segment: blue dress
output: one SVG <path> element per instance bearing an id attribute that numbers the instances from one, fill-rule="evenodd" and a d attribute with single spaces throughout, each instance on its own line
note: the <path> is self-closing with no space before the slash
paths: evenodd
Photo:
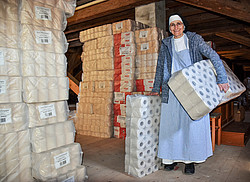
<path id="1" fill-rule="evenodd" d="M 174 162 L 182 162 L 186 163 L 195 162 L 202 162 L 204 161 L 213 154 L 212 149 L 211 137 L 210 128 L 210 122 L 209 115 L 205 116 L 199 120 L 192 120 L 182 106 L 171 90 L 170 89 L 168 103 L 162 103 L 161 111 L 161 115 L 159 136 L 159 140 L 158 157 L 163 159 L 168 162 L 164 163 L 170 164 Z M 175 46 L 172 46 L 173 50 L 173 70 L 177 71 L 187 66 L 191 65 L 189 50 L 187 49 L 177 52 L 175 50 Z"/>

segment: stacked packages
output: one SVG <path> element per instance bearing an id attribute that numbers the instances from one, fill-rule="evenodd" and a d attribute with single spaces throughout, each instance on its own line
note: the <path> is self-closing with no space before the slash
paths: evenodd
<path id="1" fill-rule="evenodd" d="M 18 182 L 25 181 L 29 182 L 33 181 L 31 173 L 31 163 L 30 132 L 28 128 L 28 123 L 27 112 L 28 112 L 27 105 L 22 100 L 22 81 L 20 65 L 20 59 L 21 57 L 19 35 L 19 18 L 18 14 L 19 10 L 19 1 L 15 0 L 12 1 L 8 0 L 0 1 L 0 181 L 9 182 L 9 181 Z"/>
<path id="2" fill-rule="evenodd" d="M 114 92 L 113 83 L 114 68 L 113 53 L 113 37 L 111 28 L 111 24 L 98 27 L 81 32 L 80 36 L 80 40 L 84 41 L 82 57 L 83 65 L 83 72 L 82 81 L 80 84 L 79 102 L 77 106 L 77 119 L 76 126 L 78 134 L 95 136 L 105 138 L 110 138 L 112 135 L 112 112 L 113 90 Z"/>
<path id="3" fill-rule="evenodd" d="M 126 113 L 126 128 L 127 134 L 125 142 L 125 172 L 128 172 L 128 174 L 138 177 L 142 177 L 151 173 L 157 171 L 161 161 L 157 158 L 158 144 L 158 138 L 160 118 L 160 109 L 161 101 L 160 97 L 156 96 L 151 96 L 135 95 L 133 96 L 128 96 L 126 106 L 127 104 Z"/>
<path id="4" fill-rule="evenodd" d="M 135 31 L 135 38 L 137 46 L 136 67 L 136 85 L 137 91 L 144 92 L 146 91 L 149 92 L 152 90 L 156 69 L 157 62 L 161 41 L 163 38 L 163 32 L 159 29 L 155 27 L 151 28 L 140 30 Z"/>
<path id="5" fill-rule="evenodd" d="M 100 131 L 104 129 L 106 132 L 108 127 L 114 126 L 114 137 L 125 139 L 126 133 L 126 99 L 127 95 L 142 94 L 146 91 L 151 91 L 156 67 L 160 42 L 163 35 L 162 31 L 157 28 L 148 28 L 148 26 L 132 20 L 122 21 L 93 28 L 80 32 L 80 41 L 84 43 L 82 56 L 83 66 L 83 72 L 82 81 L 80 85 L 79 103 L 78 103 L 76 128 L 77 132 L 84 135 L 103 136 Z M 103 116 L 98 113 L 106 113 L 106 116 Z M 101 122 L 102 118 L 106 119 Z M 109 104 L 113 102 L 113 106 Z"/>
<path id="6" fill-rule="evenodd" d="M 0 2 L 0 18 L 1 22 L 0 31 L 0 68 L 1 72 L 0 79 L 0 139 L 1 143 L 0 166 L 0 181 L 43 181 L 72 180 L 76 179 L 80 181 L 84 180 L 86 176 L 86 170 L 82 163 L 82 153 L 80 145 L 74 142 L 75 129 L 72 121 L 68 121 L 68 107 L 67 103 L 68 95 L 68 80 L 66 76 L 66 68 L 67 70 L 66 58 L 64 54 L 67 50 L 67 42 L 63 31 L 66 27 L 66 16 L 72 16 L 75 8 L 75 0 L 55 0 L 51 1 L 43 0 L 31 0 L 13 1 L 5 0 Z"/>

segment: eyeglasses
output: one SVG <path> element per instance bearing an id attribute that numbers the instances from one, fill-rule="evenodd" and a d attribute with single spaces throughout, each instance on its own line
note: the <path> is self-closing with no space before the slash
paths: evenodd
<path id="1" fill-rule="evenodd" d="M 175 24 L 173 23 L 170 24 L 170 27 L 173 27 L 178 26 L 178 27 L 184 24 L 179 22 Z"/>

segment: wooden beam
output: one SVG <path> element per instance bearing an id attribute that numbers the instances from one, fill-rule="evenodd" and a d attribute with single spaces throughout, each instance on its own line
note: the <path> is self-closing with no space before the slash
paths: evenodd
<path id="1" fill-rule="evenodd" d="M 250 23 L 249 8 L 249 2 L 241 1 L 243 2 L 238 2 L 230 0 L 176 0 L 176 1 L 191 5 L 198 7 L 214 12 L 221 14 L 240 20 Z"/>
<path id="2" fill-rule="evenodd" d="M 216 33 L 217 36 L 233 41 L 249 47 L 250 47 L 250 39 L 246 37 L 233 33 L 229 32 L 226 32 L 222 33 Z"/>
<path id="3" fill-rule="evenodd" d="M 70 73 L 68 73 L 69 83 L 69 87 L 74 93 L 78 95 L 79 93 L 79 87 L 78 84 L 79 86 L 79 81 L 73 77 Z"/>
<path id="4" fill-rule="evenodd" d="M 67 19 L 68 23 L 68 26 L 97 18 L 122 11 L 133 8 L 137 6 L 138 6 L 155 2 L 160 0 L 109 0 L 99 4 L 97 4 L 83 9 L 76 11 L 75 12 L 74 16 L 71 17 Z"/>

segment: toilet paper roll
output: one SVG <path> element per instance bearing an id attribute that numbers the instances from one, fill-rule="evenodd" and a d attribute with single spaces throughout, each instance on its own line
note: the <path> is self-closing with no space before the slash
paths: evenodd
<path id="1" fill-rule="evenodd" d="M 38 101 L 41 102 L 45 102 L 49 101 L 49 94 L 48 89 L 39 89 L 38 92 Z"/>
<path id="2" fill-rule="evenodd" d="M 161 106 L 159 105 L 155 105 L 154 110 L 154 114 L 155 116 L 159 116 L 161 113 Z"/>
<path id="3" fill-rule="evenodd" d="M 129 174 L 133 176 L 138 177 L 140 178 L 145 176 L 146 174 L 146 173 L 145 169 L 139 169 L 135 167 L 131 166 L 129 166 L 128 173 Z"/>
<path id="4" fill-rule="evenodd" d="M 139 108 L 144 108 L 148 107 L 149 103 L 149 98 L 146 96 L 142 96 L 140 97 L 134 97 L 131 104 L 132 104 L 132 107 Z"/>
<path id="5" fill-rule="evenodd" d="M 132 139 L 131 137 L 130 144 L 131 142 L 131 147 L 133 147 L 139 149 L 144 149 L 146 145 L 146 143 L 144 139 Z"/>
<path id="6" fill-rule="evenodd" d="M 143 159 L 139 159 L 135 160 L 132 158 L 130 160 L 130 165 L 138 169 L 144 169 L 146 166 L 146 164 L 144 160 Z"/>
<path id="7" fill-rule="evenodd" d="M 154 116 L 152 120 L 153 120 L 153 126 L 155 127 L 159 127 L 160 121 L 160 116 Z"/>
<path id="8" fill-rule="evenodd" d="M 154 113 L 154 107 L 149 107 L 147 111 L 148 112 L 147 116 L 148 114 L 148 117 L 153 117 Z"/>
<path id="9" fill-rule="evenodd" d="M 145 134 L 145 130 L 141 129 L 143 130 L 134 129 L 131 129 L 130 131 L 130 135 L 131 139 L 133 137 L 136 139 L 142 139 L 143 141 L 143 137 L 144 139 L 146 132 Z"/>
<path id="10" fill-rule="evenodd" d="M 130 150 L 129 157 L 136 159 L 144 159 L 144 158 L 146 154 L 145 155 L 145 150 L 141 150 L 132 148 Z"/>
<path id="11" fill-rule="evenodd" d="M 32 63 L 28 64 L 22 64 L 22 72 L 23 76 L 35 76 L 36 75 L 35 68 L 35 64 L 30 64 Z"/>
<path id="12" fill-rule="evenodd" d="M 30 144 L 30 135 L 29 130 L 26 130 L 18 132 L 18 145 L 19 157 L 25 156 L 26 155 L 30 155 L 31 151 Z"/>
<path id="13" fill-rule="evenodd" d="M 48 89 L 48 101 L 55 101 L 60 99 L 59 96 L 58 92 L 59 92 L 61 91 L 57 89 L 59 88 L 54 88 L 52 89 Z"/>
<path id="14" fill-rule="evenodd" d="M 17 159 L 18 157 L 18 136 L 16 132 L 11 132 L 13 133 L 9 133 L 5 134 L 5 140 L 4 142 L 6 153 L 5 152 L 6 156 L 5 157 L 6 161 L 11 161 L 9 160 Z"/>
<path id="15" fill-rule="evenodd" d="M 153 144 L 151 135 L 153 134 L 149 135 L 147 135 L 145 139 L 145 147 L 147 148 L 152 147 Z M 152 132 L 151 131 L 151 133 L 152 133 Z"/>
<path id="16" fill-rule="evenodd" d="M 132 112 L 131 116 L 133 117 L 144 118 L 148 117 L 148 115 L 149 111 L 147 107 L 143 108 L 133 107 L 134 108 L 130 111 Z"/>
<path id="17" fill-rule="evenodd" d="M 6 170 L 5 168 L 6 174 L 10 175 L 8 174 L 13 174 L 18 172 L 19 166 L 19 160 L 17 159 L 12 159 L 14 160 L 10 160 L 6 162 Z"/>
<path id="18" fill-rule="evenodd" d="M 47 150 L 46 132 L 46 131 L 45 127 L 36 127 L 31 129 L 31 139 L 32 151 L 35 152 L 41 152 Z"/>
<path id="19" fill-rule="evenodd" d="M 146 124 L 145 123 L 146 121 L 144 117 L 144 119 L 142 118 L 131 118 L 130 124 L 131 122 L 131 128 L 135 129 L 139 129 L 140 130 L 144 128 L 145 128 Z M 128 123 L 127 121 L 126 123 Z"/>
<path id="20" fill-rule="evenodd" d="M 66 137 L 65 139 L 66 135 L 56 135 L 57 148 L 58 147 L 66 145 Z"/>
<path id="21" fill-rule="evenodd" d="M 145 118 L 146 123 L 145 121 L 145 127 L 147 128 L 151 128 L 153 124 L 154 121 L 152 117 L 149 117 Z M 152 113 L 154 113 L 153 112 L 151 109 Z M 152 114 L 152 115 L 153 115 L 154 114 Z"/>

